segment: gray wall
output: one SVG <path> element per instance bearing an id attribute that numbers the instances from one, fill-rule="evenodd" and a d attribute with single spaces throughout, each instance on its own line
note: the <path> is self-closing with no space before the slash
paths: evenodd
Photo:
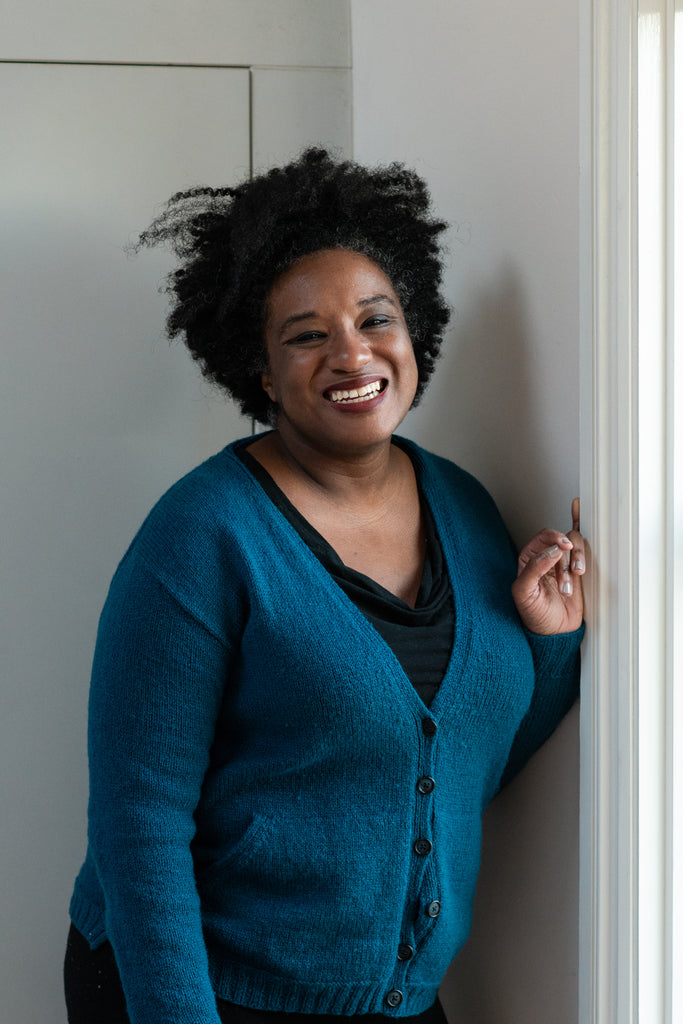
<path id="1" fill-rule="evenodd" d="M 578 493 L 578 262 L 578 5 L 564 0 L 489 0 L 485 3 L 452 3 L 447 0 L 352 0 L 354 87 L 354 153 L 360 161 L 405 160 L 428 178 L 438 212 L 451 223 L 445 292 L 454 311 L 445 353 L 421 407 L 410 416 L 404 432 L 468 468 L 490 489 L 520 545 L 545 524 L 568 530 L 571 498 Z M 469 1024 L 577 1024 L 578 897 L 578 716 L 575 709 L 554 737 L 487 812 L 483 862 L 471 941 L 453 966 L 441 995 L 453 1021 Z"/>

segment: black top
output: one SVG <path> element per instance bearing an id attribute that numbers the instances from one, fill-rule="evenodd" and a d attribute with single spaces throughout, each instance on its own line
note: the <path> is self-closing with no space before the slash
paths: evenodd
<path id="1" fill-rule="evenodd" d="M 421 506 L 427 541 L 423 575 L 414 608 L 370 578 L 345 565 L 334 549 L 311 525 L 291 503 L 266 470 L 248 451 L 245 446 L 239 446 L 235 451 L 273 502 L 296 530 L 313 553 L 349 598 L 366 617 L 390 648 L 424 703 L 429 706 L 445 673 L 451 653 L 454 622 L 454 607 L 451 586 L 431 511 L 420 494 Z"/>

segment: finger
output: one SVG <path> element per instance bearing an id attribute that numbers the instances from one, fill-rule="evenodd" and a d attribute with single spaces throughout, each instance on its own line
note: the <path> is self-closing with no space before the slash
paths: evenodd
<path id="1" fill-rule="evenodd" d="M 545 589 L 542 583 L 543 579 L 551 574 L 554 580 L 555 567 L 561 556 L 561 550 L 558 545 L 552 544 L 528 559 L 528 563 L 520 572 L 512 587 L 513 595 L 518 610 L 528 609 L 546 600 L 544 596 Z"/>
<path id="2" fill-rule="evenodd" d="M 520 561 L 520 566 L 518 574 L 518 581 L 522 581 L 530 586 L 535 586 L 542 577 L 551 572 L 559 560 L 562 554 L 561 547 L 554 543 L 532 553 L 527 551 L 528 556 L 524 562 Z"/>
<path id="3" fill-rule="evenodd" d="M 571 560 L 571 571 L 577 574 L 583 574 L 586 568 L 586 564 L 584 542 L 580 532 L 580 501 L 579 497 L 575 497 L 572 502 L 571 507 L 572 524 L 571 539 L 574 546 L 572 551 Z"/>
<path id="4" fill-rule="evenodd" d="M 547 528 L 538 533 L 520 552 L 518 560 L 518 575 L 532 562 L 541 557 L 546 557 L 548 551 L 552 548 L 557 548 L 564 551 L 571 551 L 573 543 L 566 535 L 558 531 Z"/>
<path id="5" fill-rule="evenodd" d="M 556 571 L 559 592 L 566 596 L 571 596 L 573 593 L 573 586 L 570 569 L 572 550 L 562 550 L 562 556 L 557 564 Z"/>
<path id="6" fill-rule="evenodd" d="M 582 575 L 586 572 L 586 563 L 585 548 L 583 538 L 580 534 L 576 534 L 572 532 L 572 538 L 573 548 L 570 555 L 570 569 L 573 574 Z"/>
<path id="7" fill-rule="evenodd" d="M 549 528 L 545 528 L 538 533 L 526 544 L 521 553 L 525 554 L 529 557 L 535 557 L 553 545 L 558 545 L 562 548 L 571 550 L 572 542 L 567 535 L 559 531 Z"/>

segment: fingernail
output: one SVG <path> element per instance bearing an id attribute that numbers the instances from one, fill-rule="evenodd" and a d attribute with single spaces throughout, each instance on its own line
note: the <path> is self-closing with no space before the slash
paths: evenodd
<path id="1" fill-rule="evenodd" d="M 576 557 L 572 563 L 572 567 L 575 571 L 579 572 L 584 571 L 585 567 L 584 561 L 581 557 Z"/>
<path id="2" fill-rule="evenodd" d="M 547 553 L 550 557 L 550 555 L 555 555 L 558 551 L 559 549 L 557 544 L 554 544 L 547 549 Z"/>
<path id="3" fill-rule="evenodd" d="M 560 589 L 561 593 L 570 597 L 573 591 L 572 585 L 570 581 L 565 581 L 561 583 Z"/>
<path id="4" fill-rule="evenodd" d="M 561 536 L 559 539 L 560 544 L 561 543 L 566 543 L 570 544 L 572 543 L 569 538 L 565 536 Z"/>

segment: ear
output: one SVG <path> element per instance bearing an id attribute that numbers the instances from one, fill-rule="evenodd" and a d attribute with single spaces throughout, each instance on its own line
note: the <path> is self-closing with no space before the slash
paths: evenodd
<path id="1" fill-rule="evenodd" d="M 276 394 L 273 384 L 271 372 L 267 371 L 262 374 L 261 379 L 262 388 L 267 394 L 273 403 L 277 403 Z"/>

